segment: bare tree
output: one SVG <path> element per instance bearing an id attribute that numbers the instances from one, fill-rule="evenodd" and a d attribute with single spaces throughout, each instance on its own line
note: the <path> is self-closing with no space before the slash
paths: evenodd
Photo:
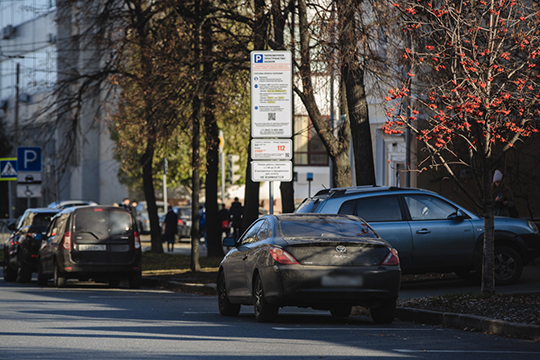
<path id="1" fill-rule="evenodd" d="M 533 126 L 540 113 L 538 99 L 538 77 L 537 58 L 540 41 L 538 35 L 538 4 L 520 0 L 509 2 L 488 0 L 479 2 L 445 1 L 436 6 L 430 2 L 405 1 L 394 4 L 403 12 L 403 29 L 413 37 L 414 50 L 406 46 L 401 53 L 411 62 L 408 77 L 418 79 L 418 85 L 424 91 L 411 94 L 407 87 L 392 90 L 388 99 L 392 103 L 389 113 L 393 116 L 385 128 L 388 133 L 400 133 L 405 126 L 409 127 L 423 145 L 427 155 L 419 169 L 425 169 L 442 167 L 459 183 L 455 170 L 465 167 L 478 175 L 485 229 L 482 270 L 482 293 L 495 293 L 494 261 L 495 242 L 494 233 L 494 200 L 492 196 L 492 176 L 501 158 L 521 140 L 537 131 Z M 409 97 L 415 100 L 411 115 L 407 116 L 403 105 L 407 106 L 408 102 L 402 100 Z"/>

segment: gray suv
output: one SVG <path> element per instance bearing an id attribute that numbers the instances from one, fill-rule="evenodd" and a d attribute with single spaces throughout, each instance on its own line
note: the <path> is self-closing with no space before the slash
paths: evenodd
<path id="1" fill-rule="evenodd" d="M 305 213 L 350 214 L 359 216 L 368 222 L 380 236 L 398 250 L 403 273 L 454 272 L 460 277 L 467 280 L 477 279 L 481 263 L 484 232 L 484 219 L 480 217 L 436 193 L 420 189 L 372 186 L 329 189 L 321 190 L 314 196 L 305 200 L 294 212 Z M 540 237 L 537 226 L 533 222 L 521 219 L 502 217 L 495 217 L 495 275 L 497 285 L 508 285 L 517 282 L 522 273 L 523 266 L 540 256 Z"/>

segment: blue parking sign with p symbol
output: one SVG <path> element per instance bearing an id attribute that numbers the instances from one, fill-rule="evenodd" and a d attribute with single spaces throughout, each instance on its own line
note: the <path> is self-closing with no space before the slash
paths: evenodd
<path id="1" fill-rule="evenodd" d="M 255 54 L 254 57 L 254 62 L 257 63 L 261 63 L 265 62 L 263 60 L 263 54 Z"/>
<path id="2" fill-rule="evenodd" d="M 38 172 L 42 170 L 41 153 L 41 147 L 17 147 L 17 169 L 19 172 L 32 171 Z"/>

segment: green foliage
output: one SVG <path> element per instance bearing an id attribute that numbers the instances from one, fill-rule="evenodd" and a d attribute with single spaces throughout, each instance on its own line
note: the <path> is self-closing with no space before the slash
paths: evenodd
<path id="1" fill-rule="evenodd" d="M 201 63 L 194 50 L 196 35 L 197 19 L 191 2 L 178 3 L 165 1 L 160 3 L 154 14 L 149 9 L 147 27 L 151 27 L 151 43 L 141 43 L 135 31 L 126 32 L 127 42 L 125 47 L 121 47 L 125 61 L 121 70 L 122 76 L 113 77 L 113 83 L 122 89 L 118 101 L 118 109 L 111 127 L 111 137 L 116 142 L 115 157 L 121 165 L 119 176 L 120 181 L 132 190 L 140 189 L 142 182 L 142 167 L 140 160 L 146 149 L 149 133 L 155 133 L 156 150 L 152 163 L 155 188 L 162 185 L 163 158 L 167 158 L 169 171 L 167 177 L 168 186 L 173 188 L 182 185 L 190 187 L 192 170 L 191 163 L 191 115 L 192 100 L 202 86 L 196 72 L 201 69 Z M 207 61 L 212 61 L 215 73 L 217 94 L 214 100 L 216 121 L 225 134 L 225 153 L 235 153 L 241 155 L 242 173 L 245 173 L 249 135 L 250 110 L 249 105 L 249 53 L 245 44 L 247 30 L 239 24 L 226 20 L 214 23 L 215 49 Z M 202 131 L 200 157 L 205 158 L 204 130 Z M 200 171 L 201 181 L 205 181 L 205 165 L 203 160 Z M 145 54 L 152 59 L 151 64 L 144 64 Z M 218 15 L 217 9 L 211 9 Z"/>

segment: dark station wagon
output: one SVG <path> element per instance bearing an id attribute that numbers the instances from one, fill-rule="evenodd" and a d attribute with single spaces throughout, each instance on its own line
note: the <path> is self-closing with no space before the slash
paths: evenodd
<path id="1" fill-rule="evenodd" d="M 109 206 L 87 206 L 68 208 L 57 214 L 51 221 L 39 252 L 38 277 L 38 284 L 44 286 L 51 277 L 57 287 L 65 287 L 67 279 L 106 281 L 112 286 L 117 286 L 121 279 L 128 279 L 130 288 L 140 288 L 142 279 L 141 256 L 141 242 L 137 231 L 135 218 L 125 208 Z"/>

